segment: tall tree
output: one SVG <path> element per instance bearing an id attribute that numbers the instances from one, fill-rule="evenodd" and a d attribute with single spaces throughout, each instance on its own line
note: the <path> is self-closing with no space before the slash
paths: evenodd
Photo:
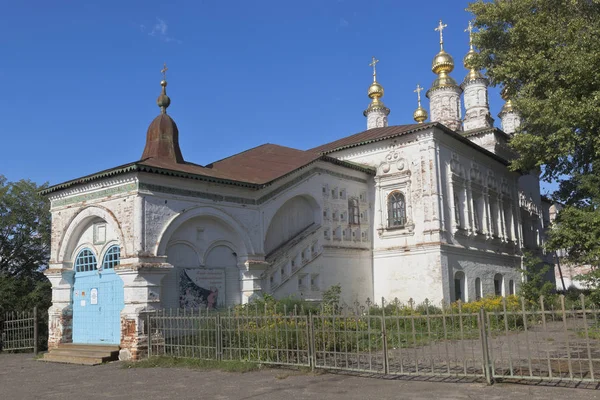
<path id="1" fill-rule="evenodd" d="M 23 180 L 16 182 L 8 182 L 4 176 L 0 175 L 0 316 L 2 311 L 30 308 L 34 305 L 49 306 L 49 283 L 41 271 L 48 265 L 50 245 L 50 217 L 48 201 L 40 196 L 38 192 L 47 185 L 39 186 L 28 180 Z"/>
<path id="2" fill-rule="evenodd" d="M 469 10 L 475 15 L 475 25 L 480 31 L 474 35 L 474 43 L 481 50 L 476 64 L 486 70 L 492 84 L 502 86 L 523 118 L 520 131 L 511 142 L 520 157 L 511 164 L 514 169 L 530 170 L 537 167 L 542 168 L 544 180 L 559 182 L 559 188 L 552 196 L 567 207 L 559 214 L 557 227 L 550 232 L 549 248 L 564 248 L 569 250 L 569 259 L 578 263 L 600 264 L 600 54 L 598 47 L 600 40 L 600 0 L 498 0 L 486 2 L 480 0 L 469 5 Z"/>

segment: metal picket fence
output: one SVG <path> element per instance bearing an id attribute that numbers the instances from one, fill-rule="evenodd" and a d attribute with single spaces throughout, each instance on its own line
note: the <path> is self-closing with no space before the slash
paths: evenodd
<path id="1" fill-rule="evenodd" d="M 418 306 L 382 300 L 380 304 L 367 303 L 350 306 L 322 306 L 320 310 L 286 309 L 270 309 L 253 306 L 239 307 L 222 312 L 179 310 L 160 310 L 147 313 L 148 356 L 165 355 L 227 361 L 248 361 L 266 364 L 289 365 L 334 370 L 353 371 L 392 375 L 455 377 L 471 377 L 488 380 L 517 379 L 584 381 L 600 382 L 600 332 L 599 309 L 587 307 L 583 296 L 567 305 L 562 295 L 554 303 L 541 298 L 538 304 L 533 304 L 513 296 L 506 299 L 495 299 L 487 311 L 470 303 L 436 307 L 426 302 Z"/>
<path id="2" fill-rule="evenodd" d="M 34 307 L 33 312 L 10 312 L 5 314 L 3 319 L 0 319 L 0 351 L 17 351 L 32 350 L 36 355 L 38 352 L 38 318 L 37 307 Z"/>

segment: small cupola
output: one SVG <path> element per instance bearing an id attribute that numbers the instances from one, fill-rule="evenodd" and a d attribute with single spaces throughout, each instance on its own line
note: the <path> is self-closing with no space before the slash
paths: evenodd
<path id="1" fill-rule="evenodd" d="M 180 149 L 178 137 L 179 135 L 177 126 L 173 120 L 167 113 L 167 109 L 171 102 L 170 98 L 167 96 L 166 91 L 167 84 L 166 75 L 167 68 L 165 63 L 162 71 L 163 77 L 161 84 L 162 90 L 157 100 L 157 104 L 160 108 L 161 112 L 151 123 L 148 129 L 147 134 L 145 147 L 142 155 L 142 159 L 152 158 L 173 163 L 185 163 Z"/>

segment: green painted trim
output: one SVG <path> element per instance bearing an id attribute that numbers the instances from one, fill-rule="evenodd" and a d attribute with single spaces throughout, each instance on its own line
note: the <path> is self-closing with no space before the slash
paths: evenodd
<path id="1" fill-rule="evenodd" d="M 51 186 L 39 192 L 39 194 L 43 196 L 53 192 L 68 188 L 78 184 L 82 184 L 96 180 L 129 172 L 133 172 L 138 170 L 138 163 L 130 163 L 122 166 L 103 171 L 59 184 Z"/>
<path id="2" fill-rule="evenodd" d="M 249 205 L 255 205 L 256 201 L 252 199 L 235 196 L 225 196 L 213 193 L 203 192 L 196 191 L 178 188 L 140 182 L 139 185 L 139 189 L 168 194 L 199 198 L 210 200 L 217 202 L 226 202 Z"/>
<path id="3" fill-rule="evenodd" d="M 138 185 L 136 182 L 127 184 L 109 188 L 89 193 L 74 196 L 56 200 L 52 202 L 52 208 L 60 207 L 72 204 L 77 203 L 105 198 L 109 198 L 113 196 L 121 194 L 138 190 Z"/>

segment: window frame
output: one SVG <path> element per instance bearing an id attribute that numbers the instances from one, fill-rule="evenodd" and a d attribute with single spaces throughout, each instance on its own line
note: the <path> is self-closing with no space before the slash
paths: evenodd
<path id="1" fill-rule="evenodd" d="M 95 253 L 92 249 L 88 247 L 84 247 L 78 252 L 74 260 L 73 265 L 73 269 L 75 273 L 94 272 L 98 270 L 98 260 Z M 85 258 L 87 260 L 83 263 L 79 263 L 80 259 L 81 260 Z M 84 251 L 85 252 L 90 253 L 84 255 Z M 83 267 L 83 270 L 78 268 Z"/>
<path id="2" fill-rule="evenodd" d="M 407 221 L 407 214 L 406 197 L 402 191 L 398 190 L 392 190 L 388 195 L 386 200 L 387 206 L 387 229 L 402 229 L 406 227 Z M 395 217 L 395 215 L 399 211 L 401 217 Z M 398 223 L 393 223 L 394 220 L 398 220 Z M 399 206 L 395 208 L 395 204 L 399 204 Z"/>

